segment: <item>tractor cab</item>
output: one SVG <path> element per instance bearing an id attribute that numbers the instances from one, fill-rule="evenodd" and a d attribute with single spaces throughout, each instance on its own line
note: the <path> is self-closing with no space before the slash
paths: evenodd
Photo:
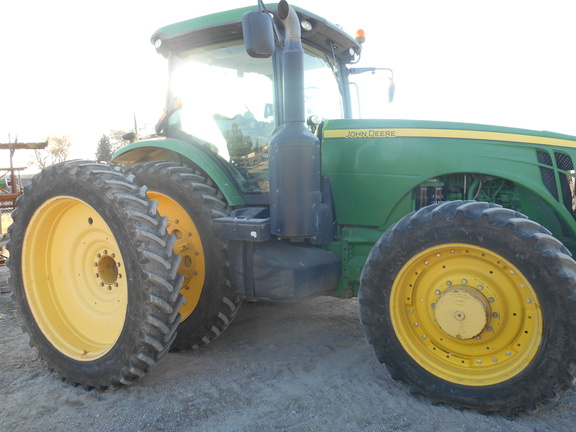
<path id="1" fill-rule="evenodd" d="M 158 52 L 169 60 L 169 87 L 167 97 L 167 110 L 155 129 L 160 136 L 184 141 L 210 155 L 226 173 L 247 204 L 263 202 L 255 196 L 269 193 L 269 141 L 273 131 L 285 122 L 285 77 L 283 73 L 284 24 L 276 17 L 273 23 L 278 41 L 270 58 L 251 57 L 246 51 L 242 28 L 242 17 L 255 8 L 244 8 L 173 24 L 162 28 L 155 32 L 151 40 Z M 351 118 L 347 64 L 358 59 L 362 47 L 356 40 L 325 19 L 299 8 L 295 9 L 301 24 L 303 51 L 305 116 L 314 130 L 322 119 Z M 132 146 L 126 146 L 116 157 L 117 162 L 142 162 L 133 160 Z M 277 17 L 276 5 L 269 5 L 267 10 Z"/>

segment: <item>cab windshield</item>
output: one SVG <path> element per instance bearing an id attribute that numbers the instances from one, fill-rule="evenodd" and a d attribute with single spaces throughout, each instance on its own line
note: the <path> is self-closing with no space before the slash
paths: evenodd
<path id="1" fill-rule="evenodd" d="M 276 112 L 274 85 L 274 68 L 272 59 L 258 59 L 249 57 L 241 43 L 184 51 L 173 57 L 171 72 L 171 97 L 180 98 L 182 108 L 169 118 L 169 124 L 174 129 L 187 133 L 219 156 L 238 185 L 242 193 L 267 193 L 269 188 L 268 159 L 268 141 L 271 134 L 280 121 Z M 339 88 L 332 65 L 318 53 L 306 52 L 305 57 L 305 90 L 306 116 L 317 115 L 324 118 L 341 118 L 342 112 Z"/>

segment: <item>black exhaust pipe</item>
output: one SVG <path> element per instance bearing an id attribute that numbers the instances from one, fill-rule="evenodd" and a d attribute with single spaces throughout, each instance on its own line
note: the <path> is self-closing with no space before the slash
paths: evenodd
<path id="1" fill-rule="evenodd" d="M 274 133 L 269 142 L 271 234 L 296 241 L 315 238 L 320 234 L 321 178 L 320 143 L 318 138 L 308 130 L 305 124 L 304 81 L 304 52 L 302 48 L 300 22 L 296 12 L 286 1 L 282 0 L 277 7 L 278 16 L 284 24 L 285 33 L 284 48 L 282 61 L 283 65 L 284 123 Z"/>

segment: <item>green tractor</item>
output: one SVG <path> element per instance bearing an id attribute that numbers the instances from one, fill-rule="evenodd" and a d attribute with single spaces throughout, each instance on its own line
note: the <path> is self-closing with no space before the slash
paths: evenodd
<path id="1" fill-rule="evenodd" d="M 233 321 L 243 300 L 288 301 L 323 295 L 360 298 L 360 317 L 367 339 L 393 379 L 404 381 L 411 391 L 438 403 L 509 415 L 539 406 L 573 385 L 576 356 L 576 264 L 570 256 L 576 249 L 576 136 L 473 124 L 400 120 L 354 119 L 353 77 L 376 68 L 354 68 L 362 49 L 360 42 L 323 18 L 282 1 L 278 4 L 233 10 L 165 26 L 152 35 L 152 43 L 169 64 L 167 106 L 153 136 L 136 140 L 115 153 L 113 166 L 73 160 L 45 168 L 27 187 L 12 218 L 9 266 L 13 293 L 25 331 L 51 368 L 73 383 L 96 388 L 118 387 L 144 376 L 169 349 L 183 350 L 209 344 Z"/>

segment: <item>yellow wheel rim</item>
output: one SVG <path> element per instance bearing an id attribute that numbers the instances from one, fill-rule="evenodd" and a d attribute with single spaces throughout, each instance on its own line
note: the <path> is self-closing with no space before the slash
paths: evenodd
<path id="1" fill-rule="evenodd" d="M 430 248 L 412 258 L 401 270 L 393 285 L 390 304 L 393 327 L 403 347 L 415 361 L 432 374 L 447 381 L 468 386 L 484 386 L 500 383 L 520 373 L 531 361 L 536 354 L 542 338 L 543 320 L 539 301 L 531 285 L 517 268 L 497 254 L 477 246 L 462 244 L 446 244 Z"/>
<path id="2" fill-rule="evenodd" d="M 169 222 L 167 228 L 168 233 L 176 235 L 176 242 L 174 246 L 174 252 L 180 254 L 182 258 L 178 271 L 184 276 L 184 281 L 180 291 L 185 299 L 185 304 L 180 308 L 181 322 L 190 316 L 195 309 L 201 296 L 205 277 L 205 262 L 204 253 L 201 240 L 196 226 L 188 214 L 176 201 L 164 194 L 154 191 L 148 191 L 147 195 L 152 200 L 158 200 L 158 213 L 169 218 Z"/>
<path id="3" fill-rule="evenodd" d="M 46 338 L 58 351 L 70 358 L 81 361 L 91 361 L 104 356 L 115 344 L 120 336 L 125 322 L 128 300 L 127 280 L 123 273 L 124 263 L 120 249 L 110 228 L 101 216 L 91 206 L 76 198 L 60 196 L 44 202 L 35 212 L 25 233 L 22 249 L 22 267 L 25 295 L 35 321 Z"/>

